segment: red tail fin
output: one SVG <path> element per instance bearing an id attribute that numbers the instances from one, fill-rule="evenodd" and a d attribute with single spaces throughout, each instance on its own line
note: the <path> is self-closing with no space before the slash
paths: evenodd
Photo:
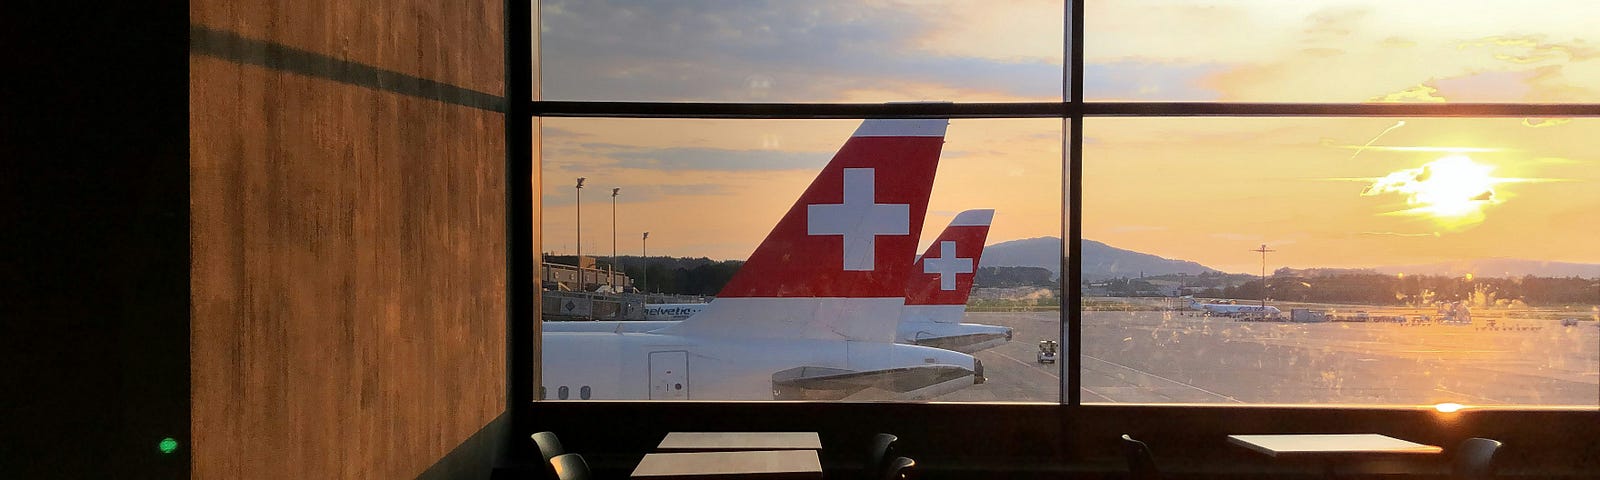
<path id="1" fill-rule="evenodd" d="M 994 213 L 993 209 L 966 210 L 958 214 L 921 257 L 915 263 L 905 291 L 907 305 L 965 305 L 968 299 Z"/>
<path id="2" fill-rule="evenodd" d="M 860 298 L 901 296 L 912 265 L 905 260 L 915 253 L 948 120 L 944 119 L 865 120 L 720 293 L 719 298 L 779 297 L 829 297 Z"/>

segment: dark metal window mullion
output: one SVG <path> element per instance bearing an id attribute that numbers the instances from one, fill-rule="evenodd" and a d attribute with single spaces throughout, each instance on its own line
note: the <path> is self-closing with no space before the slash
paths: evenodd
<path id="1" fill-rule="evenodd" d="M 1082 358 L 1081 298 L 1082 168 L 1083 123 L 1085 110 L 1083 94 L 1084 52 L 1084 6 L 1082 0 L 1074 0 L 1069 3 L 1067 15 L 1067 26 L 1068 57 L 1064 63 L 1070 67 L 1065 119 L 1068 129 L 1066 152 L 1066 197 L 1067 207 L 1063 238 L 1065 259 L 1060 277 L 1062 294 L 1067 301 L 1062 303 L 1060 310 L 1062 337 L 1066 344 L 1067 360 L 1063 366 L 1062 401 L 1069 407 L 1081 405 L 1081 374 Z"/>

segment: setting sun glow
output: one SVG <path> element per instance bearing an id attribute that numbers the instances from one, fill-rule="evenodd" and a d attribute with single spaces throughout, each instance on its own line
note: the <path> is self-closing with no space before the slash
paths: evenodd
<path id="1" fill-rule="evenodd" d="M 1460 227 L 1483 221 L 1485 208 L 1502 202 L 1492 187 L 1507 180 L 1491 176 L 1494 167 L 1476 163 L 1466 156 L 1452 155 L 1428 163 L 1419 168 L 1399 170 L 1377 179 L 1361 193 L 1365 196 L 1374 196 L 1386 193 L 1396 193 L 1406 197 L 1406 203 L 1410 208 L 1386 213 L 1393 215 L 1426 215 L 1446 227 Z"/>

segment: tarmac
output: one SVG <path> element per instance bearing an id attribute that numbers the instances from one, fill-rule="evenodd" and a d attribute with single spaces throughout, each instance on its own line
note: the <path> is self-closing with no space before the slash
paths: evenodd
<path id="1" fill-rule="evenodd" d="M 1336 404 L 1427 406 L 1448 402 L 1474 406 L 1521 405 L 1596 407 L 1600 402 L 1600 329 L 1593 320 L 1565 326 L 1558 321 L 1519 311 L 1473 311 L 1473 324 L 1446 324 L 1438 322 L 1380 323 L 1329 322 L 1317 323 L 1257 322 L 1202 316 L 1192 311 L 1102 311 L 1083 311 L 1083 371 L 1081 395 L 1084 403 L 1183 403 Z M 958 402 L 1059 402 L 1067 354 L 1065 342 L 1061 344 L 1058 364 L 1042 364 L 1037 361 L 1039 340 L 1060 340 L 1060 311 L 1034 312 L 968 312 L 965 321 L 1012 327 L 1014 341 L 974 354 L 985 363 L 987 382 L 929 400 Z"/>

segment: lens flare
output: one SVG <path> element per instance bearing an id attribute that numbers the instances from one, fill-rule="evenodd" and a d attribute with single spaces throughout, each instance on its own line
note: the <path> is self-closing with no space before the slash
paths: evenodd
<path id="1" fill-rule="evenodd" d="M 1409 208 L 1385 213 L 1388 215 L 1428 216 L 1443 227 L 1458 228 L 1476 224 L 1485 220 L 1484 210 L 1503 201 L 1494 190 L 1495 185 L 1510 181 L 1490 175 L 1494 167 L 1476 163 L 1464 155 L 1452 155 L 1425 164 L 1419 168 L 1399 170 L 1377 179 L 1362 192 L 1362 196 L 1375 196 L 1387 193 L 1403 195 Z"/>

